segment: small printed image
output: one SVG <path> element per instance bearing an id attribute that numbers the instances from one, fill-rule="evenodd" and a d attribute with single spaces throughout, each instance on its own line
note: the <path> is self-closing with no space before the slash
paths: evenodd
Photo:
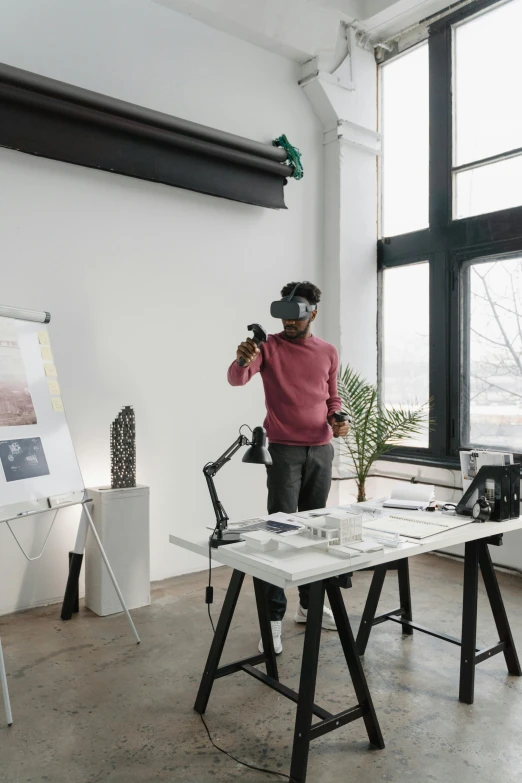
<path id="1" fill-rule="evenodd" d="M 0 317 L 0 427 L 5 426 L 31 425 L 37 423 L 37 418 L 29 388 L 24 364 L 17 337 L 16 327 L 12 319 Z"/>
<path id="2" fill-rule="evenodd" d="M 27 438 L 15 440 L 0 441 L 0 458 L 7 482 L 16 481 L 46 475 L 50 473 L 40 438 Z"/>

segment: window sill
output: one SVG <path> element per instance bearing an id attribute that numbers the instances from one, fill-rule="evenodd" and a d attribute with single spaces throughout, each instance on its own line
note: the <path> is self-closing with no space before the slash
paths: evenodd
<path id="1" fill-rule="evenodd" d="M 445 457 L 440 458 L 421 455 L 388 455 L 381 456 L 378 461 L 389 462 L 398 464 L 422 466 L 441 469 L 456 471 L 460 472 L 460 462 L 453 458 Z M 353 474 L 346 471 L 339 471 L 338 474 L 333 476 L 332 481 L 342 481 L 355 480 Z M 522 476 L 522 459 L 518 455 L 514 455 L 514 462 L 521 462 L 521 478 Z M 372 477 L 370 472 L 369 478 Z"/>
<path id="2" fill-rule="evenodd" d="M 388 455 L 381 456 L 378 462 L 390 462 L 407 465 L 413 465 L 429 467 L 456 471 L 460 471 L 460 462 L 454 459 L 443 457 L 438 458 L 425 455 Z M 333 481 L 345 481 L 354 479 L 353 474 L 346 471 L 340 471 L 338 474 L 333 476 Z"/>
<path id="3" fill-rule="evenodd" d="M 394 462 L 404 464 L 420 465 L 430 467 L 460 471 L 460 460 L 457 458 L 453 458 L 445 456 L 436 457 L 431 455 L 415 454 L 408 455 L 400 454 L 386 454 L 381 457 L 379 461 L 383 461 Z"/>

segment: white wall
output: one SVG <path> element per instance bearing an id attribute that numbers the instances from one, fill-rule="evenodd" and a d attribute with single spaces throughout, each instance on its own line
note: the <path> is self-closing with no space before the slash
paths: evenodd
<path id="1" fill-rule="evenodd" d="M 340 113 L 341 119 L 357 125 L 356 143 L 351 139 L 349 129 L 344 130 L 341 145 L 341 198 L 342 208 L 341 231 L 341 305 L 340 334 L 343 363 L 353 366 L 370 381 L 376 381 L 377 361 L 376 327 L 377 321 L 377 266 L 376 259 L 377 225 L 377 158 L 371 148 L 371 134 L 377 132 L 377 75 L 373 52 L 355 48 L 353 64 L 356 88 L 353 92 L 345 91 L 343 103 Z M 328 87 L 331 92 L 336 88 Z"/>
<path id="2" fill-rule="evenodd" d="M 326 338 L 337 346 L 342 365 L 350 364 L 370 380 L 375 380 L 377 363 L 376 328 L 377 302 L 377 276 L 376 253 L 377 231 L 377 169 L 376 165 L 377 97 L 376 65 L 373 53 L 355 46 L 351 55 L 351 78 L 353 90 L 333 83 L 329 77 L 321 74 L 306 84 L 304 91 L 323 126 L 324 160 L 324 260 L 325 294 L 329 304 L 324 320 Z"/>
<path id="3" fill-rule="evenodd" d="M 50 310 L 52 342 L 72 434 L 87 486 L 107 484 L 109 477 L 109 423 L 123 404 L 134 404 L 137 418 L 138 480 L 151 486 L 152 578 L 159 579 L 206 565 L 203 560 L 168 545 L 168 534 L 186 525 L 203 527 L 213 516 L 201 470 L 205 462 L 220 455 L 234 439 L 241 423 L 261 424 L 265 412 L 259 378 L 245 389 L 229 388 L 225 372 L 250 321 L 258 321 L 274 332 L 278 326 L 268 315 L 269 303 L 288 280 L 309 278 L 321 285 L 320 258 L 321 129 L 297 83 L 296 65 L 145 0 L 0 0 L 0 61 L 205 124 L 267 142 L 284 132 L 302 151 L 306 177 L 286 187 L 287 212 L 265 210 L 168 187 L 0 149 L 1 304 Z M 74 513 L 64 516 L 51 535 L 48 554 L 28 568 L 5 526 L 0 526 L 0 614 L 60 597 L 65 585 L 68 551 L 76 536 Z M 265 503 L 264 469 L 241 464 L 240 455 L 216 479 L 222 500 L 231 517 L 258 513 Z M 36 552 L 46 521 L 32 526 L 26 521 L 17 523 L 26 544 Z"/>
<path id="4" fill-rule="evenodd" d="M 371 380 L 375 380 L 377 364 L 376 330 L 377 286 L 376 244 L 377 238 L 377 199 L 376 156 L 379 144 L 376 132 L 377 118 L 377 91 L 376 66 L 373 54 L 355 46 L 350 56 L 350 89 L 345 88 L 341 74 L 339 84 L 333 84 L 328 74 L 321 73 L 304 85 L 304 91 L 323 126 L 324 159 L 323 202 L 324 235 L 323 240 L 324 298 L 328 303 L 323 319 L 325 337 L 338 348 L 342 367 L 349 365 Z M 334 481 L 330 497 L 331 504 L 339 503 L 341 484 Z M 340 460 L 336 458 L 333 469 L 341 470 Z"/>

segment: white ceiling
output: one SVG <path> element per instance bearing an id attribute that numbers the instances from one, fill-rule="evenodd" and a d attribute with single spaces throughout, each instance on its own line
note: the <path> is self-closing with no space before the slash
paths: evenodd
<path id="1" fill-rule="evenodd" d="M 197 19 L 204 23 L 261 47 L 298 61 L 303 62 L 320 53 L 333 52 L 337 44 L 340 22 L 354 23 L 358 29 L 367 32 L 369 41 L 373 43 L 381 42 L 448 6 L 450 0 L 152 0 L 157 3 Z"/>

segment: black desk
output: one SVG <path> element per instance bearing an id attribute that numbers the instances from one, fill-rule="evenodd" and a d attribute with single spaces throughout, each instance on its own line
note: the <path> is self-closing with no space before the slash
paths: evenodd
<path id="1" fill-rule="evenodd" d="M 465 549 L 463 591 L 462 634 L 460 639 L 435 631 L 413 621 L 408 558 L 380 565 L 374 567 L 374 574 L 357 636 L 357 648 L 360 656 L 364 655 L 373 626 L 392 620 L 401 625 L 404 634 L 412 634 L 414 629 L 461 647 L 459 700 L 470 705 L 474 700 L 475 668 L 481 662 L 503 652 L 509 674 L 521 676 L 522 672 L 488 545 L 501 545 L 502 534 L 494 536 L 466 542 Z M 478 576 L 480 567 L 499 637 L 499 641 L 483 650 L 476 647 L 477 623 Z M 389 570 L 397 570 L 398 576 L 400 606 L 396 609 L 378 616 L 376 614 L 379 600 L 386 575 Z"/>
<path id="2" fill-rule="evenodd" d="M 200 685 L 194 709 L 204 715 L 215 680 L 239 672 L 249 674 L 297 704 L 290 777 L 294 783 L 305 783 L 310 742 L 314 739 L 360 718 L 364 720 L 370 744 L 376 748 L 384 749 L 384 743 L 370 693 L 357 651 L 355 642 L 341 592 L 341 588 L 351 587 L 350 576 L 333 577 L 313 582 L 310 591 L 310 599 L 304 641 L 299 689 L 298 693 L 279 682 L 266 598 L 266 583 L 254 577 L 255 596 L 264 652 L 238 661 L 220 666 L 220 660 L 243 582 L 245 574 L 238 570 L 234 570 L 230 581 Z M 358 703 L 336 714 L 332 714 L 314 703 L 321 634 L 321 625 L 325 592 L 328 597 Z M 259 664 L 265 664 L 266 673 L 255 667 Z M 312 725 L 313 715 L 321 719 Z"/>

